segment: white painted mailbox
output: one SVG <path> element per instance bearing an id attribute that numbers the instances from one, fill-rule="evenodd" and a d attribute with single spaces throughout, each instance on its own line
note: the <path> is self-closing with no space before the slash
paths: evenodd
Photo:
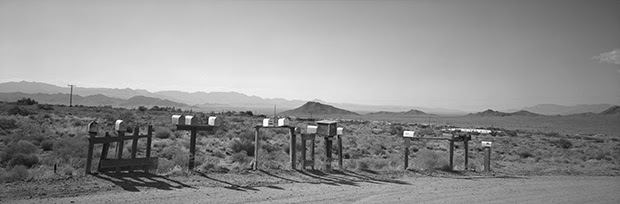
<path id="1" fill-rule="evenodd" d="M 342 127 L 338 127 L 337 130 L 337 135 L 342 136 L 344 131 L 344 128 Z"/>
<path id="2" fill-rule="evenodd" d="M 208 125 L 210 126 L 214 126 L 218 127 L 221 126 L 222 122 L 223 122 L 222 119 L 217 117 L 212 116 L 210 117 L 209 117 L 208 121 Z"/>
<path id="3" fill-rule="evenodd" d="M 273 126 L 274 122 L 273 118 L 267 118 L 263 119 L 263 121 L 262 126 L 265 127 Z"/>
<path id="4" fill-rule="evenodd" d="M 122 120 L 116 120 L 115 125 L 115 130 L 118 131 L 126 131 L 127 129 L 127 124 Z"/>
<path id="5" fill-rule="evenodd" d="M 411 138 L 415 136 L 415 131 L 404 131 L 403 133 L 403 137 L 406 137 Z"/>
<path id="6" fill-rule="evenodd" d="M 184 125 L 185 123 L 185 115 L 173 115 L 171 119 L 172 123 L 172 124 L 177 125 Z"/>
<path id="7" fill-rule="evenodd" d="M 316 134 L 317 132 L 318 126 L 314 126 L 311 125 L 307 126 L 307 133 L 310 134 Z"/>
<path id="8" fill-rule="evenodd" d="M 190 115 L 186 115 L 184 120 L 184 124 L 187 125 L 193 126 L 198 125 L 198 119 L 195 117 Z"/>
<path id="9" fill-rule="evenodd" d="M 93 121 L 89 123 L 87 129 L 88 133 L 94 133 L 96 134 L 99 130 L 99 126 L 97 122 L 95 121 Z"/>
<path id="10" fill-rule="evenodd" d="M 481 143 L 483 148 L 484 147 L 491 147 L 492 143 L 493 142 L 487 141 L 483 141 Z"/>
<path id="11" fill-rule="evenodd" d="M 290 123 L 289 119 L 285 118 L 282 118 L 278 119 L 278 121 L 277 126 L 280 127 L 285 126 L 289 126 L 290 124 Z"/>

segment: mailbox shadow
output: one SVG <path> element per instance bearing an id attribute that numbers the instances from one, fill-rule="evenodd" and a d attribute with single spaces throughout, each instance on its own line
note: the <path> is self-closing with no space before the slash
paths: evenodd
<path id="1" fill-rule="evenodd" d="M 225 181 L 217 179 L 210 177 L 206 174 L 201 172 L 195 171 L 194 172 L 194 173 L 207 179 L 221 183 L 228 185 L 223 188 L 225 188 L 238 191 L 245 191 L 249 190 L 254 191 L 258 191 L 260 190 L 249 186 L 243 186 L 235 184 Z M 273 188 L 275 187 L 271 187 L 269 188 Z"/>
<path id="2" fill-rule="evenodd" d="M 438 170 L 434 172 L 426 172 L 409 169 L 409 171 L 422 174 L 422 175 L 432 177 L 437 177 L 457 179 L 473 180 L 488 179 L 529 179 L 528 177 L 511 175 L 496 175 L 496 173 L 481 172 L 465 171 L 443 170 Z"/>
<path id="3" fill-rule="evenodd" d="M 175 180 L 166 177 L 153 174 L 149 173 L 135 173 L 123 173 L 121 174 L 109 173 L 91 174 L 95 177 L 103 180 L 108 181 L 118 186 L 127 191 L 136 192 L 140 191 L 137 187 L 141 187 L 156 188 L 162 190 L 170 190 L 186 188 L 196 188 Z"/>
<path id="4" fill-rule="evenodd" d="M 349 171 L 343 170 L 332 170 L 329 174 L 318 170 L 297 170 L 300 174 L 308 176 L 322 181 L 318 183 L 333 185 L 344 185 L 359 186 L 360 182 L 376 184 L 387 183 L 406 185 L 410 185 L 410 183 L 398 180 L 383 179 L 375 178 L 361 174 Z"/>

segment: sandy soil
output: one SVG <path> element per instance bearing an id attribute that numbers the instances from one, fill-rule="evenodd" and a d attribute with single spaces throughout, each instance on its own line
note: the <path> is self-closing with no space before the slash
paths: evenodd
<path id="1" fill-rule="evenodd" d="M 556 176 L 539 176 L 525 177 L 493 175 L 423 175 L 412 173 L 401 175 L 395 179 L 383 177 L 374 177 L 352 172 L 328 174 L 320 172 L 300 172 L 278 173 L 259 172 L 242 175 L 219 174 L 212 175 L 200 174 L 182 178 L 152 177 L 137 176 L 133 177 L 114 177 L 98 176 L 99 183 L 80 183 L 66 184 L 67 188 L 82 184 L 82 188 L 99 189 L 74 193 L 67 192 L 45 196 L 24 197 L 8 196 L 0 197 L 0 202 L 19 203 L 620 203 L 620 177 Z M 53 193 L 53 188 L 47 190 Z"/>

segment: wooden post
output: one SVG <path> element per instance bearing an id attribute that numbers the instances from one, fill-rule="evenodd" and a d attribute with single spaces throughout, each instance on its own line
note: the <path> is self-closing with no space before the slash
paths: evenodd
<path id="1" fill-rule="evenodd" d="M 338 149 L 339 160 L 338 162 L 340 171 L 341 170 L 343 170 L 343 155 L 342 140 L 341 135 L 338 135 L 337 137 Z"/>
<path id="2" fill-rule="evenodd" d="M 301 151 L 302 163 L 302 170 L 304 170 L 306 166 L 306 153 L 307 149 L 306 144 L 306 139 L 305 141 L 304 137 L 302 133 L 301 139 L 301 143 L 302 147 Z"/>
<path id="3" fill-rule="evenodd" d="M 290 127 L 289 129 L 291 134 L 290 141 L 290 145 L 289 152 L 290 156 L 291 168 L 292 170 L 296 169 L 296 136 L 295 127 Z"/>
<path id="4" fill-rule="evenodd" d="M 137 126 L 135 126 L 133 132 L 133 136 L 136 136 L 136 138 L 134 138 L 132 142 L 131 159 L 135 159 L 137 154 L 138 140 L 137 136 L 139 135 L 139 127 Z M 130 173 L 132 173 L 134 169 L 134 167 L 130 167 L 129 170 Z"/>
<path id="5" fill-rule="evenodd" d="M 151 125 L 149 125 L 148 128 L 148 133 L 146 148 L 146 157 L 149 158 L 150 158 L 151 154 L 152 134 L 153 130 L 153 126 Z"/>
<path id="6" fill-rule="evenodd" d="M 108 155 L 110 143 L 104 143 L 103 145 L 102 152 L 100 157 L 100 161 L 103 160 L 107 159 L 108 157 Z M 105 133 L 104 137 L 108 138 L 112 136 L 108 133 L 110 132 L 105 132 Z"/>
<path id="7" fill-rule="evenodd" d="M 325 151 L 326 155 L 325 168 L 326 171 L 331 171 L 332 154 L 331 149 L 332 145 L 332 141 L 330 137 L 326 136 L 324 137 L 325 143 Z"/>
<path id="8" fill-rule="evenodd" d="M 313 161 L 313 165 L 311 167 L 312 170 L 314 170 L 314 166 L 316 165 L 314 165 L 316 160 L 315 159 L 315 146 L 316 140 L 314 139 L 310 140 L 312 141 L 311 146 L 311 161 Z M 316 135 L 315 136 L 316 138 Z"/>
<path id="9" fill-rule="evenodd" d="M 485 147 L 486 154 L 485 157 L 484 161 L 485 171 L 488 172 L 490 171 L 490 161 L 491 151 L 491 147 Z"/>
<path id="10" fill-rule="evenodd" d="M 453 167 L 453 162 L 454 146 L 454 140 L 450 140 L 450 144 L 449 147 L 450 145 L 449 158 L 450 170 L 451 170 L 455 169 Z"/>
<path id="11" fill-rule="evenodd" d="M 469 142 L 467 135 L 464 140 L 464 150 L 465 148 L 464 157 L 465 157 L 464 162 L 464 170 L 468 170 L 468 140 Z"/>
<path id="12" fill-rule="evenodd" d="M 93 140 L 97 134 L 96 132 L 89 132 L 89 144 L 87 156 L 86 170 L 86 174 L 90 174 L 91 172 L 91 168 L 93 157 L 94 146 L 94 142 Z"/>
<path id="13" fill-rule="evenodd" d="M 121 137 L 124 137 L 125 133 L 125 131 L 121 130 L 119 131 L 117 131 L 119 139 L 117 142 L 117 159 L 122 159 L 123 150 L 124 144 L 124 139 L 123 141 Z M 116 173 L 121 173 L 121 167 L 117 167 L 116 169 Z"/>
<path id="14" fill-rule="evenodd" d="M 255 159 L 254 164 L 254 170 L 258 170 L 258 165 L 259 161 L 258 157 L 259 151 L 259 127 L 255 127 L 255 146 L 254 155 Z"/>
<path id="15" fill-rule="evenodd" d="M 195 154 L 196 138 L 196 134 L 197 130 L 194 128 L 193 127 L 190 131 L 191 136 L 190 139 L 190 146 L 189 165 L 189 169 L 190 171 L 194 169 L 195 161 Z"/>
<path id="16" fill-rule="evenodd" d="M 409 154 L 410 138 L 404 138 L 405 142 L 404 140 L 404 170 L 408 170 Z"/>

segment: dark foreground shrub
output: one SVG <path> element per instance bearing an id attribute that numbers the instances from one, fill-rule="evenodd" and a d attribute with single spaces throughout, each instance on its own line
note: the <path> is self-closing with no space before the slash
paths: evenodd
<path id="1" fill-rule="evenodd" d="M 39 159 L 36 155 L 32 154 L 25 154 L 20 153 L 13 155 L 13 156 L 9 162 L 9 165 L 12 166 L 18 166 L 22 165 L 28 167 L 26 168 L 30 168 L 35 165 L 39 163 Z"/>
<path id="2" fill-rule="evenodd" d="M 229 147 L 234 153 L 238 153 L 244 151 L 247 153 L 247 156 L 254 156 L 254 148 L 255 150 L 254 143 L 251 141 L 242 139 L 240 140 L 233 140 L 229 143 Z"/>
<path id="3" fill-rule="evenodd" d="M 35 145 L 28 141 L 21 140 L 11 145 L 5 150 L 1 156 L 0 154 L 0 162 L 10 162 L 14 157 L 15 156 L 19 154 L 28 155 L 36 152 L 38 148 Z"/>
<path id="4" fill-rule="evenodd" d="M 26 167 L 21 165 L 18 165 L 6 171 L 0 170 L 0 183 L 6 182 L 9 183 L 9 182 L 22 181 L 28 180 L 30 178 L 30 174 Z"/>
<path id="5" fill-rule="evenodd" d="M 562 139 L 552 141 L 552 144 L 557 147 L 561 148 L 568 149 L 572 147 L 572 142 L 566 139 L 562 138 Z"/>
<path id="6" fill-rule="evenodd" d="M 77 137 L 66 137 L 56 141 L 53 145 L 54 149 L 53 154 L 57 160 L 61 162 L 68 163 L 72 166 L 80 167 L 82 164 L 78 162 L 85 159 L 87 155 L 88 142 Z"/>
<path id="7" fill-rule="evenodd" d="M 155 133 L 155 137 L 163 139 L 171 138 L 170 137 L 172 134 L 170 130 L 166 128 L 156 128 Z"/>

